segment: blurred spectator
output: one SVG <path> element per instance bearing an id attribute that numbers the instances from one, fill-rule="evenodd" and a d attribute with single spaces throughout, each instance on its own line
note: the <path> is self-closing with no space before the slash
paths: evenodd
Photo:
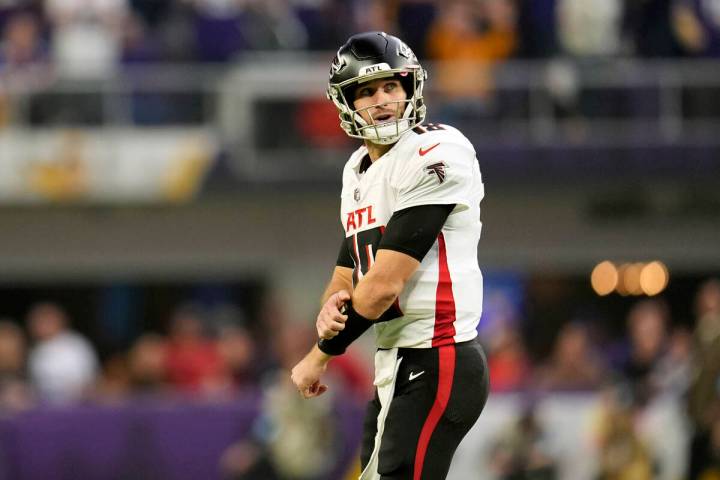
<path id="1" fill-rule="evenodd" d="M 0 41 L 0 128 L 17 116 L 19 112 L 23 110 L 24 104 L 28 99 L 25 94 L 30 93 L 46 85 L 51 79 L 49 63 L 46 49 L 41 37 L 39 20 L 33 13 L 19 12 L 10 15 L 2 29 L 2 37 Z"/>
<path id="2" fill-rule="evenodd" d="M 647 299 L 638 301 L 630 310 L 627 316 L 627 324 L 629 343 L 619 366 L 620 372 L 631 384 L 635 401 L 644 405 L 658 392 L 659 386 L 654 383 L 655 373 L 663 356 L 667 351 L 667 327 L 670 321 L 669 309 L 666 303 L 660 299 Z"/>
<path id="3" fill-rule="evenodd" d="M 446 109 L 439 114 L 450 122 L 452 117 L 468 115 L 473 116 L 491 113 L 492 109 L 491 103 L 493 90 L 492 65 L 509 57 L 515 50 L 517 41 L 515 4 L 513 0 L 486 0 L 481 2 L 472 0 L 454 0 L 443 6 L 430 30 L 426 43 L 428 56 L 432 59 L 443 61 L 434 72 L 436 85 L 446 101 Z"/>
<path id="4" fill-rule="evenodd" d="M 11 380 L 23 380 L 25 377 L 25 366 L 26 342 L 23 334 L 20 328 L 10 319 L 4 318 L 0 318 L 0 381 Z"/>
<path id="5" fill-rule="evenodd" d="M 303 23 L 299 19 L 296 13 L 288 1 L 280 0 L 247 0 L 247 6 L 243 21 L 243 31 L 247 33 L 247 37 L 251 48 L 255 50 L 302 49 L 308 45 L 308 34 Z"/>
<path id="6" fill-rule="evenodd" d="M 193 23 L 194 14 L 192 2 L 188 1 L 141 0 L 148 4 L 166 3 L 166 9 L 156 17 L 145 17 L 150 33 L 151 41 L 156 40 L 161 49 L 163 61 L 174 62 L 181 62 L 196 61 L 198 57 L 197 37 Z"/>
<path id="7" fill-rule="evenodd" d="M 71 330 L 67 316 L 59 306 L 53 303 L 38 303 L 31 308 L 27 317 L 27 326 L 34 343 L 29 353 L 28 360 L 29 375 L 33 385 L 37 390 L 42 399 L 52 402 L 66 402 L 80 399 L 95 382 L 98 372 L 98 362 L 96 354 L 92 346 L 85 337 Z"/>
<path id="8" fill-rule="evenodd" d="M 193 16 L 195 38 L 198 54 L 198 60 L 206 62 L 222 62 L 227 61 L 250 47 L 248 38 L 244 28 L 246 3 L 234 0 L 197 0 L 193 2 L 195 10 Z"/>
<path id="9" fill-rule="evenodd" d="M 598 480 L 654 480 L 654 463 L 647 446 L 641 439 L 636 431 L 634 415 L 634 408 L 632 404 L 632 394 L 616 387 L 610 387 L 604 391 L 602 399 L 601 409 L 597 420 L 599 460 Z"/>
<path id="10" fill-rule="evenodd" d="M 307 32 L 311 33 L 307 39 L 307 47 L 311 50 L 332 50 L 345 41 L 349 34 L 354 33 L 356 29 L 352 27 L 355 21 L 354 17 L 357 13 L 353 8 L 355 3 L 341 0 L 289 0 L 298 18 Z"/>
<path id="11" fill-rule="evenodd" d="M 720 478 L 720 419 L 717 419 L 712 425 L 708 437 L 708 441 L 702 465 L 697 465 L 699 468 L 697 472 L 697 476 L 692 475 L 696 472 L 691 472 L 690 478 L 694 479 L 697 478 L 701 480 L 716 480 Z"/>
<path id="12" fill-rule="evenodd" d="M 692 368 L 691 362 L 692 350 L 692 335 L 685 327 L 677 327 L 671 333 L 668 340 L 666 352 L 660 359 L 655 370 L 652 374 L 651 382 L 659 391 L 671 394 L 678 398 L 686 394 L 689 387 L 690 380 L 692 376 L 691 372 Z"/>
<path id="13" fill-rule="evenodd" d="M 674 28 L 676 35 L 685 54 L 692 57 L 711 58 L 716 59 L 720 58 L 720 3 L 715 0 L 676 0 L 673 10 Z M 702 82 L 686 87 L 683 91 L 683 112 L 685 116 L 692 118 L 716 118 L 720 113 L 720 91 L 715 83 L 711 79 L 709 83 Z"/>
<path id="14" fill-rule="evenodd" d="M 157 62 L 162 60 L 162 51 L 160 46 L 154 37 L 150 32 L 147 25 L 139 15 L 135 14 L 131 14 L 126 17 L 121 37 L 122 45 L 122 49 L 121 60 L 123 64 L 131 64 L 151 62 Z"/>
<path id="15" fill-rule="evenodd" d="M 552 390 L 593 390 L 599 387 L 606 379 L 606 370 L 600 358 L 594 350 L 587 327 L 579 323 L 568 323 L 560 330 L 550 359 L 536 371 L 536 380 L 540 388 Z"/>
<path id="16" fill-rule="evenodd" d="M 503 324 L 498 326 L 497 331 L 492 334 L 489 343 L 488 361 L 490 374 L 490 383 L 492 391 L 497 392 L 510 391 L 525 388 L 529 379 L 530 367 L 527 352 L 521 334 L 515 327 Z"/>
<path id="17" fill-rule="evenodd" d="M 259 373 L 259 366 L 255 360 L 255 345 L 253 340 L 249 333 L 245 328 L 235 325 L 225 325 L 220 328 L 218 339 L 218 350 L 224 364 L 228 370 L 229 377 L 232 388 L 246 388 L 257 384 Z"/>
<path id="18" fill-rule="evenodd" d="M 142 18 L 143 23 L 154 29 L 169 17 L 174 3 L 180 3 L 172 0 L 128 0 L 133 11 Z"/>
<path id="19" fill-rule="evenodd" d="M 29 407 L 32 401 L 31 394 L 27 384 L 25 359 L 27 346 L 23 331 L 10 319 L 0 319 L 0 410 L 8 410 L 13 411 Z"/>
<path id="20" fill-rule="evenodd" d="M 426 39 L 430 28 L 437 14 L 438 4 L 437 0 L 398 0 L 389 4 L 395 3 L 394 13 L 392 13 L 393 23 L 397 25 L 399 37 L 404 39 L 408 45 L 410 45 L 417 57 L 422 60 L 426 57 Z"/>
<path id="21" fill-rule="evenodd" d="M 675 32 L 685 52 L 690 55 L 716 58 L 720 57 L 720 4 L 715 0 L 676 0 L 673 13 Z"/>
<path id="22" fill-rule="evenodd" d="M 123 353 L 117 353 L 110 356 L 102 362 L 101 375 L 95 387 L 95 393 L 99 401 L 104 402 L 113 402 L 126 399 L 131 390 L 130 380 L 130 376 L 127 363 L 127 356 Z"/>
<path id="23" fill-rule="evenodd" d="M 622 54 L 626 43 L 622 34 L 623 8 L 623 0 L 557 0 L 557 23 L 560 52 L 565 55 L 564 63 L 554 62 L 548 72 L 552 76 L 548 86 L 560 113 L 570 116 L 575 122 L 573 132 L 578 135 L 584 135 L 581 119 L 588 117 L 626 117 L 630 115 L 633 107 L 647 109 L 643 102 L 646 97 L 635 98 L 624 89 L 592 85 L 592 79 L 596 78 L 618 55 Z M 579 89 L 578 80 L 582 84 L 590 84 Z"/>
<path id="24" fill-rule="evenodd" d="M 24 81 L 35 82 L 39 81 L 41 76 L 39 68 L 46 67 L 48 61 L 46 47 L 41 36 L 41 27 L 38 19 L 34 14 L 26 12 L 19 12 L 9 17 L 2 31 L 2 39 L 0 43 L 0 71 L 5 81 L 12 80 L 12 76 L 18 77 L 20 75 L 24 76 Z M 19 84 L 24 82 L 15 82 Z"/>
<path id="25" fill-rule="evenodd" d="M 166 358 L 166 368 L 170 384 L 182 391 L 193 393 L 207 393 L 216 392 L 227 385 L 226 369 L 218 348 L 217 343 L 206 336 L 200 311 L 193 306 L 182 306 L 174 312 L 170 321 L 169 336 Z"/>
<path id="26" fill-rule="evenodd" d="M 625 8 L 624 17 L 624 30 L 631 39 L 635 54 L 641 57 L 661 58 L 675 57 L 681 55 L 681 48 L 675 36 L 673 24 L 675 12 L 672 7 L 677 0 L 644 0 L 642 1 L 628 1 L 624 3 Z"/>
<path id="27" fill-rule="evenodd" d="M 622 5 L 621 0 L 557 0 L 557 19 L 560 44 L 564 52 L 571 55 L 580 57 L 593 56 L 610 56 L 619 53 L 621 45 L 621 33 Z"/>
<path id="28" fill-rule="evenodd" d="M 167 386 L 167 367 L 166 363 L 167 343 L 165 339 L 158 334 L 146 333 L 137 339 L 128 353 L 128 367 L 131 390 L 135 393 L 159 393 L 165 390 Z"/>
<path id="29" fill-rule="evenodd" d="M 700 478 L 701 473 L 714 465 L 717 469 L 720 449 L 720 442 L 717 437 L 720 433 L 720 279 L 711 279 L 702 284 L 695 297 L 695 311 L 696 321 L 694 335 L 695 339 L 694 372 L 688 396 L 688 409 L 694 428 L 694 432 L 691 446 L 690 479 Z"/>
<path id="30" fill-rule="evenodd" d="M 128 9 L 127 0 L 45 0 L 45 12 L 53 28 L 51 39 L 52 55 L 59 73 L 67 78 L 92 80 L 109 78 L 115 71 L 121 55 L 121 32 Z"/>
<path id="31" fill-rule="evenodd" d="M 524 58 L 549 58 L 555 55 L 558 51 L 556 6 L 557 0 L 518 0 L 518 29 L 519 39 L 518 54 Z"/>
<path id="32" fill-rule="evenodd" d="M 393 32 L 395 29 L 391 2 L 384 0 L 369 0 L 364 2 L 360 2 L 355 6 L 356 12 L 356 30 L 360 32 L 365 31 L 378 31 Z"/>
<path id="33" fill-rule="evenodd" d="M 127 12 L 126 0 L 44 0 L 44 10 L 50 29 L 50 53 L 59 89 L 51 90 L 38 98 L 30 114 L 32 124 L 52 124 L 97 125 L 103 122 L 102 82 L 111 79 L 118 69 L 122 52 L 122 30 Z M 66 85 L 74 86 L 67 91 L 62 88 Z M 78 82 L 82 82 L 82 88 L 77 88 Z"/>
<path id="34" fill-rule="evenodd" d="M 516 423 L 509 429 L 501 434 L 493 446 L 491 452 L 490 464 L 491 468 L 499 480 L 554 480 L 557 476 L 556 463 L 550 450 L 546 435 L 539 424 L 534 407 L 530 407 L 525 410 Z"/>

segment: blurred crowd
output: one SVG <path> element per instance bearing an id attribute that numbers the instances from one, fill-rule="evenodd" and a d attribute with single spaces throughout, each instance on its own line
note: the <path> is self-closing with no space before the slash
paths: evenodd
<path id="1" fill-rule="evenodd" d="M 180 64 L 227 67 L 240 63 L 255 52 L 332 52 L 352 33 L 368 30 L 383 30 L 400 36 L 411 45 L 422 61 L 437 61 L 438 68 L 433 70 L 432 86 L 440 93 L 440 104 L 433 114 L 443 121 L 462 121 L 465 115 L 490 115 L 500 108 L 515 116 L 527 110 L 522 96 L 505 100 L 509 105 L 496 106 L 493 67 L 512 58 L 554 60 L 546 78 L 558 114 L 650 115 L 658 108 L 654 92 L 634 92 L 629 98 L 597 94 L 578 99 L 578 83 L 606 60 L 622 58 L 717 58 L 720 54 L 720 16 L 716 0 L 408 0 L 7 0 L 0 3 L 0 125 L 7 123 L 24 108 L 31 124 L 58 122 L 102 123 L 102 84 L 138 65 Z M 186 84 L 184 97 L 160 97 L 133 92 L 132 102 L 139 102 L 132 119 L 139 123 L 196 123 L 203 120 L 202 92 Z M 700 95 L 684 94 L 690 114 L 717 114 L 715 94 L 705 86 Z M 28 105 L 15 106 L 20 95 L 44 93 L 50 86 L 56 94 L 27 99 Z M 7 89 L 16 99 L 2 93 Z"/>
<path id="2" fill-rule="evenodd" d="M 88 401 L 110 402 L 145 395 L 175 395 L 204 398 L 230 398 L 244 392 L 256 390 L 278 370 L 287 371 L 313 340 L 314 331 L 307 326 L 285 321 L 276 310 L 266 324 L 274 332 L 259 336 L 240 321 L 213 322 L 203 309 L 194 305 L 180 305 L 168 319 L 166 332 L 144 332 L 134 339 L 128 349 L 120 350 L 103 348 L 98 340 L 89 338 L 73 328 L 72 321 L 61 305 L 51 302 L 38 302 L 30 308 L 24 320 L 24 328 L 15 320 L 8 318 L 0 319 L 0 409 L 10 412 L 30 408 L 39 404 L 64 405 Z M 353 360 L 350 356 L 348 362 L 340 362 L 337 367 L 348 381 L 348 388 L 354 394 L 368 386 L 366 375 L 354 368 Z"/>
<path id="3" fill-rule="evenodd" d="M 392 0 L 262 0 L 6 0 L 0 4 L 0 30 L 2 34 L 0 65 L 11 67 L 49 60 L 68 73 L 90 76 L 123 63 L 177 61 L 202 62 L 230 62 L 246 51 L 287 49 L 334 50 L 354 31 L 383 30 L 399 35 L 413 47 L 421 59 L 459 59 L 489 61 L 511 57 L 638 55 L 643 57 L 716 56 L 720 53 L 720 15 L 713 0 L 648 0 L 641 2 L 625 0 Z"/>
<path id="4" fill-rule="evenodd" d="M 283 50 L 333 51 L 354 31 L 384 30 L 405 38 L 421 59 L 484 63 L 491 63 L 510 58 L 548 58 L 558 56 L 593 58 L 612 56 L 669 57 L 692 56 L 716 57 L 720 54 L 720 15 L 714 0 L 649 0 L 641 2 L 625 0 L 397 0 L 179 0 L 6 0 L 0 4 L 0 71 L 17 70 L 38 82 L 44 81 L 31 71 L 51 67 L 66 78 L 87 79 L 109 76 L 122 65 L 159 62 L 231 62 L 252 51 Z M 22 84 L 22 73 L 16 81 Z"/>
<path id="5" fill-rule="evenodd" d="M 314 340 L 313 326 L 290 321 L 278 306 L 269 305 L 262 317 L 263 337 L 239 322 L 210 322 L 202 309 L 192 305 L 180 305 L 168 319 L 166 331 L 140 334 L 126 351 L 107 352 L 72 327 L 72 321 L 59 303 L 41 302 L 31 306 L 23 323 L 8 318 L 0 320 L 0 411 L 9 415 L 41 405 L 76 405 L 85 402 L 115 403 L 148 396 L 231 400 L 242 394 L 262 392 L 264 409 L 251 437 L 231 446 L 222 461 L 235 478 L 276 478 L 268 473 L 272 457 L 287 468 L 301 470 L 329 462 L 298 462 L 298 452 L 310 442 L 331 443 L 337 432 L 317 430 L 322 418 L 332 418 L 332 402 L 302 402 L 288 382 L 288 370 Z M 570 321 L 553 334 L 551 354 L 539 359 L 530 354 L 522 323 L 500 322 L 481 336 L 488 354 L 492 389 L 495 393 L 519 392 L 528 399 L 526 413 L 496 439 L 491 463 L 499 478 L 556 478 L 553 454 L 545 448 L 543 427 L 537 420 L 532 405 L 549 393 L 596 392 L 601 400 L 594 433 L 603 480 L 657 478 L 658 461 L 639 429 L 651 406 L 668 400 L 682 406 L 682 416 L 689 425 L 689 478 L 715 478 L 720 472 L 720 280 L 710 279 L 701 284 L 696 293 L 692 326 L 674 320 L 665 300 L 658 297 L 638 299 L 627 312 L 625 334 L 611 340 L 603 334 L 604 326 L 590 321 Z M 356 351 L 333 362 L 330 377 L 339 398 L 366 399 L 371 391 L 369 359 Z"/>
<path id="6" fill-rule="evenodd" d="M 129 406 L 147 401 L 169 404 L 207 404 L 241 402 L 252 404 L 258 400 L 261 407 L 249 434 L 240 437 L 226 449 L 217 464 L 226 479 L 310 479 L 326 473 L 338 462 L 339 451 L 347 440 L 342 438 L 333 416 L 336 396 L 343 398 L 368 399 L 373 390 L 370 372 L 362 354 L 353 349 L 333 364 L 326 377 L 333 383 L 333 392 L 317 402 L 303 401 L 289 380 L 289 370 L 313 343 L 316 333 L 312 325 L 289 321 L 278 305 L 268 305 L 263 315 L 261 333 L 246 325 L 240 315 L 216 315 L 194 304 L 180 305 L 171 313 L 164 332 L 142 332 L 125 350 L 103 348 L 102 342 L 76 330 L 66 310 L 58 303 L 43 301 L 30 306 L 23 322 L 10 318 L 0 318 L 0 417 L 8 417 L 45 408 L 76 408 L 93 405 L 116 407 Z"/>
<path id="7" fill-rule="evenodd" d="M 688 472 L 683 478 L 698 479 L 716 479 L 720 474 L 720 281 L 713 279 L 702 284 L 697 291 L 694 306 L 694 325 L 691 329 L 673 320 L 668 304 L 660 297 L 638 300 L 627 313 L 625 335 L 611 342 L 604 338 L 602 326 L 586 321 L 568 322 L 557 331 L 550 356 L 539 361 L 531 358 L 520 329 L 504 325 L 491 335 L 488 351 L 493 391 L 524 391 L 530 398 L 526 412 L 497 440 L 492 463 L 502 479 L 553 479 L 557 474 L 555 462 L 547 446 L 547 432 L 543 432 L 533 407 L 535 400 L 547 393 L 590 391 L 600 392 L 602 398 L 594 429 L 595 444 L 599 452 L 598 478 L 610 480 L 632 479 L 677 478 L 660 472 L 663 459 L 651 447 L 652 435 L 660 435 L 663 441 L 674 443 L 673 436 L 681 437 L 686 426 L 689 433 Z M 642 428 L 649 420 L 653 407 L 660 403 L 680 406 L 680 420 L 673 424 L 676 430 L 649 434 Z"/>

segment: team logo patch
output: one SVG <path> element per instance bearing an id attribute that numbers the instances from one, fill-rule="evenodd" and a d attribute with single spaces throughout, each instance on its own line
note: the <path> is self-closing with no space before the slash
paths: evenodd
<path id="1" fill-rule="evenodd" d="M 353 197 L 356 202 L 360 200 L 360 189 L 358 188 L 357 187 L 354 191 Z"/>
<path id="2" fill-rule="evenodd" d="M 444 182 L 446 175 L 446 166 L 444 162 L 439 162 L 432 164 L 425 167 L 426 172 L 430 175 L 437 175 L 439 182 L 442 183 Z"/>

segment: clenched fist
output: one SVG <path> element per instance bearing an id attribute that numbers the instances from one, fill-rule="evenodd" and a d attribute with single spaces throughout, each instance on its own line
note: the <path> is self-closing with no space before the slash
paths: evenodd
<path id="1" fill-rule="evenodd" d="M 316 327 L 319 338 L 324 339 L 330 339 L 338 335 L 338 333 L 344 329 L 347 316 L 342 313 L 341 309 L 346 302 L 350 300 L 351 296 L 349 292 L 345 290 L 340 290 L 329 297 L 319 312 L 316 322 Z"/>

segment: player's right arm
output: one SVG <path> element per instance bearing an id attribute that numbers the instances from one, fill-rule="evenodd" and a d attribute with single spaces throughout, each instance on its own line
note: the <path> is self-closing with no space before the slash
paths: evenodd
<path id="1" fill-rule="evenodd" d="M 321 297 L 320 305 L 324 305 L 330 297 L 340 291 L 344 290 L 351 293 L 353 289 L 353 267 L 336 266 L 333 271 L 331 278 L 326 288 Z"/>
<path id="2" fill-rule="evenodd" d="M 352 282 L 353 269 L 345 266 L 336 266 L 333 272 L 331 279 L 324 292 L 321 299 L 321 308 L 316 321 L 316 327 L 319 338 L 330 339 L 337 335 L 344 327 L 347 317 L 341 313 L 341 308 L 351 297 L 353 289 L 353 280 Z"/>
<path id="3" fill-rule="evenodd" d="M 354 264 L 347 250 L 347 244 L 343 238 L 335 269 L 321 299 L 322 306 L 316 322 L 316 327 L 320 338 L 331 338 L 337 335 L 344 328 L 347 317 L 340 312 L 341 307 L 350 299 L 353 288 L 353 270 Z M 303 397 L 309 398 L 321 395 L 328 389 L 327 385 L 320 383 L 320 378 L 327 368 L 327 364 L 332 357 L 319 350 L 318 345 L 314 345 L 310 352 L 292 369 L 291 379 Z"/>

